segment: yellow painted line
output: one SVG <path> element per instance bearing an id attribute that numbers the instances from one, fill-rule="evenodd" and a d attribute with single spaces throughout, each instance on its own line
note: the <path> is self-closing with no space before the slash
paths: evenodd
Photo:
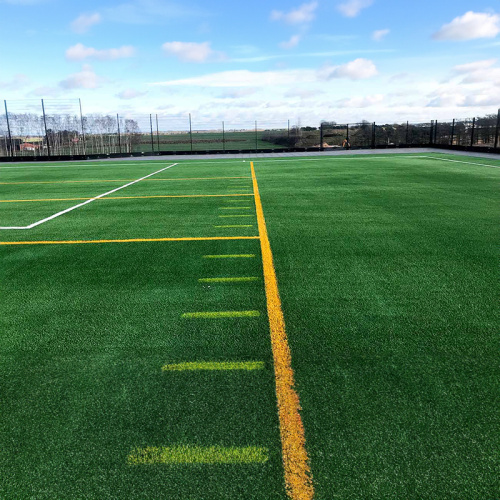
<path id="1" fill-rule="evenodd" d="M 127 461 L 128 465 L 147 465 L 170 464 L 244 464 L 265 463 L 268 459 L 268 449 L 260 447 L 229 447 L 213 446 L 209 447 L 187 446 L 155 447 L 135 448 L 128 456 Z"/>
<path id="2" fill-rule="evenodd" d="M 214 228 L 232 228 L 249 227 L 253 227 L 253 225 L 215 225 Z M 258 236 L 257 239 L 259 239 Z"/>
<path id="3" fill-rule="evenodd" d="M 294 387 L 294 374 L 291 364 L 291 352 L 288 343 L 275 269 L 256 177 L 253 162 L 250 163 L 252 175 L 261 246 L 267 305 L 273 355 L 278 409 L 286 490 L 290 498 L 297 500 L 308 500 L 313 498 L 314 491 L 308 457 L 305 445 L 305 434 L 300 412 L 300 403 L 298 395 Z"/>
<path id="4" fill-rule="evenodd" d="M 158 178 L 154 180 L 167 181 L 188 180 L 214 180 L 235 179 L 251 179 L 251 177 L 245 176 L 239 176 L 235 177 L 211 177 L 189 178 Z"/>
<path id="5" fill-rule="evenodd" d="M 200 195 L 159 195 L 137 196 L 122 196 L 116 197 L 110 196 L 101 198 L 96 200 L 97 201 L 113 200 L 122 199 L 138 199 L 161 198 L 185 198 L 208 197 L 222 197 L 253 196 L 253 193 L 248 194 L 231 194 Z M 10 200 L 0 200 L 0 203 L 31 202 L 62 201 L 85 200 L 93 199 L 89 197 L 83 198 L 66 198 L 44 199 Z"/>
<path id="6" fill-rule="evenodd" d="M 204 255 L 203 258 L 215 259 L 222 258 L 254 258 L 256 254 L 222 254 L 220 255 Z"/>
<path id="7" fill-rule="evenodd" d="M 163 242 L 186 241 L 203 241 L 226 240 L 242 240 L 259 239 L 259 236 L 228 236 L 226 237 L 195 237 L 173 238 L 147 238 L 125 239 L 92 240 L 78 240 L 28 241 L 0 242 L 0 245 L 37 245 L 60 244 L 86 244 L 109 243 L 121 243 L 144 242 Z"/>
<path id="8" fill-rule="evenodd" d="M 205 283 L 228 282 L 244 282 L 255 281 L 259 279 L 258 277 L 217 277 L 213 278 L 201 278 L 197 281 Z"/>
<path id="9" fill-rule="evenodd" d="M 96 179 L 92 180 L 72 180 L 50 181 L 30 181 L 8 182 L 0 182 L 0 185 L 10 185 L 33 184 L 60 184 L 83 183 L 93 183 L 116 182 L 123 182 L 132 181 L 136 179 Z M 149 181 L 175 181 L 196 180 L 211 180 L 234 179 L 250 179 L 250 177 L 207 177 L 203 178 L 161 178 L 149 179 Z M 148 181 L 146 178 L 145 181 Z"/>
<path id="10" fill-rule="evenodd" d="M 193 312 L 185 313 L 180 316 L 183 318 L 210 318 L 208 319 L 217 318 L 226 318 L 249 317 L 256 317 L 260 316 L 260 311 L 249 311 L 225 311 L 203 312 Z"/>
<path id="11" fill-rule="evenodd" d="M 172 364 L 167 364 L 162 367 L 162 371 L 205 371 L 203 370 L 214 371 L 243 370 L 248 371 L 258 370 L 264 368 L 264 362 L 258 361 L 249 361 L 247 362 L 187 362 Z"/>
<path id="12" fill-rule="evenodd" d="M 254 214 L 232 214 L 228 215 L 220 215 L 217 217 L 222 218 L 226 218 L 243 217 L 254 217 Z"/>

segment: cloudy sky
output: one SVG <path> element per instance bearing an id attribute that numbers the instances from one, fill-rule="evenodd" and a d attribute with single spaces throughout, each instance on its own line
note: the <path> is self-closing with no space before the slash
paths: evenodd
<path id="1" fill-rule="evenodd" d="M 321 120 L 350 121 L 423 121 L 470 117 L 496 112 L 500 105 L 500 0 L 428 0 L 412 1 L 390 0 L 314 0 L 310 1 L 256 0 L 248 2 L 220 0 L 138 0 L 69 2 L 64 0 L 0 0 L 0 98 L 9 100 L 16 111 L 25 105 L 14 100 L 35 99 L 64 99 L 61 105 L 71 106 L 80 97 L 85 112 L 108 112 L 132 115 L 159 113 L 163 118 L 184 120 L 189 112 L 198 123 L 243 122 L 254 120 L 271 124 L 288 120 L 316 126 Z"/>

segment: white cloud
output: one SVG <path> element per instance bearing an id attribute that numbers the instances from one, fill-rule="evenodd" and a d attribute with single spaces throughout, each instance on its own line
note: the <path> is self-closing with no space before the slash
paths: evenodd
<path id="1" fill-rule="evenodd" d="M 478 13 L 469 11 L 462 16 L 455 18 L 449 23 L 442 26 L 440 30 L 433 34 L 433 38 L 437 40 L 450 40 L 454 41 L 469 40 L 481 38 L 494 38 L 500 31 L 500 15 L 496 14 L 482 13 Z"/>
<path id="2" fill-rule="evenodd" d="M 99 50 L 91 47 L 87 47 L 80 43 L 79 43 L 67 49 L 66 54 L 66 59 L 73 61 L 80 61 L 86 59 L 111 60 L 133 57 L 135 54 L 135 48 L 131 46 L 123 46 L 119 48 L 103 49 Z"/>
<path id="3" fill-rule="evenodd" d="M 381 41 L 385 36 L 389 34 L 390 30 L 388 29 L 384 29 L 380 30 L 375 30 L 372 34 L 372 39 L 375 41 Z"/>
<path id="4" fill-rule="evenodd" d="M 74 89 L 79 88 L 90 89 L 94 89 L 98 87 L 100 82 L 100 78 L 95 74 L 90 65 L 84 65 L 81 72 L 76 73 L 69 76 L 64 80 L 60 82 L 60 86 L 67 89 Z"/>
<path id="5" fill-rule="evenodd" d="M 191 78 L 150 83 L 151 85 L 168 86 L 192 86 L 215 87 L 256 87 L 280 85 L 288 85 L 292 82 L 296 83 L 308 83 L 317 81 L 317 73 L 313 70 L 303 70 L 281 70 L 262 72 L 254 72 L 247 70 L 239 70 L 219 72 Z"/>
<path id="6" fill-rule="evenodd" d="M 461 83 L 465 84 L 494 83 L 500 86 L 500 68 L 493 66 L 497 63 L 497 59 L 487 59 L 461 65 L 458 65 L 453 68 L 453 73 L 465 76 Z"/>
<path id="7" fill-rule="evenodd" d="M 425 107 L 435 107 L 440 108 L 445 107 L 443 108 L 462 106 L 465 100 L 465 98 L 460 94 L 454 93 L 449 94 L 444 94 L 436 97 L 431 100 Z"/>
<path id="8" fill-rule="evenodd" d="M 222 99 L 237 99 L 251 95 L 255 94 L 258 90 L 259 89 L 251 87 L 249 88 L 243 88 L 231 89 L 224 92 L 220 95 L 218 97 Z"/>
<path id="9" fill-rule="evenodd" d="M 293 35 L 288 41 L 284 41 L 279 44 L 281 48 L 286 49 L 290 49 L 296 47 L 299 43 L 301 38 L 300 35 Z"/>
<path id="10" fill-rule="evenodd" d="M 8 90 L 16 90 L 20 88 L 24 87 L 29 83 L 29 79 L 26 75 L 22 74 L 16 74 L 12 79 L 5 81 L 0 81 L 0 88 Z"/>
<path id="11" fill-rule="evenodd" d="M 485 106 L 497 108 L 500 104 L 500 89 L 496 89 L 489 92 L 471 95 L 467 95 L 461 106 L 468 107 Z"/>
<path id="12" fill-rule="evenodd" d="M 162 45 L 163 51 L 168 55 L 173 55 L 179 58 L 181 61 L 202 63 L 212 59 L 222 59 L 225 57 L 222 53 L 214 51 L 210 46 L 210 42 L 194 43 L 196 42 L 183 42 L 175 41 L 173 42 L 167 42 Z"/>
<path id="13" fill-rule="evenodd" d="M 60 88 L 53 87 L 47 86 L 36 87 L 30 94 L 35 95 L 43 98 L 45 97 L 49 97 L 56 98 L 60 96 L 62 92 Z"/>
<path id="14" fill-rule="evenodd" d="M 484 83 L 493 83 L 500 84 L 500 68 L 490 68 L 470 72 L 461 82 L 467 84 Z"/>
<path id="15" fill-rule="evenodd" d="M 308 99 L 306 98 L 316 97 L 321 94 L 324 94 L 324 91 L 319 90 L 315 90 L 303 89 L 293 88 L 288 91 L 283 95 L 286 97 L 298 97 L 302 99 Z"/>
<path id="16" fill-rule="evenodd" d="M 362 10 L 372 5 L 373 0 L 347 0 L 347 1 L 338 5 L 337 8 L 345 17 L 356 17 L 360 12 Z"/>
<path id="17" fill-rule="evenodd" d="M 494 65 L 497 61 L 497 59 L 490 59 L 486 60 L 476 61 L 474 62 L 455 66 L 453 69 L 454 72 L 459 74 L 475 72 L 475 71 L 482 70 L 486 69 Z"/>
<path id="18" fill-rule="evenodd" d="M 324 79 L 341 78 L 347 78 L 354 80 L 366 79 L 374 76 L 378 73 L 375 64 L 370 60 L 359 58 L 343 65 L 337 66 L 328 66 L 322 69 L 321 73 Z"/>
<path id="19" fill-rule="evenodd" d="M 147 92 L 141 92 L 137 90 L 133 89 L 127 89 L 115 95 L 119 98 L 121 99 L 128 100 L 143 96 L 147 94 Z"/>
<path id="20" fill-rule="evenodd" d="M 384 101 L 385 97 L 381 94 L 372 95 L 360 97 L 354 97 L 346 99 L 339 100 L 336 102 L 336 106 L 342 108 L 364 108 L 372 106 L 380 103 Z"/>
<path id="21" fill-rule="evenodd" d="M 92 26 L 101 22 L 102 20 L 100 13 L 94 13 L 92 14 L 83 14 L 81 15 L 71 23 L 71 28 L 75 33 L 82 34 L 87 32 Z"/>
<path id="22" fill-rule="evenodd" d="M 293 25 L 308 23 L 315 19 L 315 11 L 318 5 L 318 2 L 314 1 L 309 3 L 305 3 L 296 9 L 286 12 L 275 10 L 272 11 L 270 16 L 271 20 L 276 21 L 284 21 L 285 23 Z"/>

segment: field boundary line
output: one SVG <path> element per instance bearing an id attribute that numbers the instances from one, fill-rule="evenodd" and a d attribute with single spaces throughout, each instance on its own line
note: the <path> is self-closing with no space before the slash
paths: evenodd
<path id="1" fill-rule="evenodd" d="M 294 387 L 294 375 L 291 363 L 291 354 L 286 333 L 284 317 L 281 305 L 276 274 L 261 201 L 253 162 L 250 162 L 253 184 L 261 247 L 267 306 L 273 355 L 278 409 L 286 491 L 292 500 L 302 500 L 313 499 L 314 491 L 308 457 L 305 445 L 305 434 L 300 412 L 300 404 L 299 397 Z"/>
<path id="2" fill-rule="evenodd" d="M 427 156 L 422 156 L 422 158 L 426 158 L 431 159 L 444 161 L 472 165 L 487 167 L 492 168 L 500 168 L 500 166 L 490 165 L 479 163 L 469 162 L 444 158 L 439 157 Z"/>
<path id="3" fill-rule="evenodd" d="M 112 243 L 124 243 L 147 242 L 168 242 L 191 241 L 205 241 L 228 240 L 256 240 L 260 239 L 259 236 L 222 236 L 218 237 L 190 237 L 168 238 L 146 238 L 124 239 L 91 240 L 62 240 L 46 241 L 48 240 L 32 241 L 0 242 L 0 246 L 19 245 L 40 245 L 63 244 L 89 244 Z"/>
<path id="4" fill-rule="evenodd" d="M 93 202 L 94 201 L 101 198 L 125 188 L 137 183 L 154 175 L 161 172 L 166 170 L 174 166 L 178 165 L 178 163 L 174 163 L 157 171 L 147 175 L 141 178 L 102 194 L 92 198 L 79 204 L 75 205 L 57 213 L 24 227 L 0 227 L 0 230 L 17 229 L 15 230 L 24 229 L 31 229 L 42 224 L 67 213 L 81 207 Z"/>

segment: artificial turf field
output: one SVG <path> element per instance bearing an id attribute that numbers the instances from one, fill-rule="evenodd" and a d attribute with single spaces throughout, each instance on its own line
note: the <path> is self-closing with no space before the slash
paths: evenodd
<path id="1" fill-rule="evenodd" d="M 76 163 L 0 165 L 0 227 L 33 227 L 0 231 L 0 499 L 96 498 L 257 499 L 287 498 L 280 436 L 288 426 L 278 419 L 273 353 L 266 298 L 267 282 L 258 207 L 261 200 L 276 272 L 302 419 L 315 499 L 402 498 L 498 499 L 498 311 L 496 302 L 498 273 L 498 198 L 500 161 L 442 154 L 255 159 L 257 197 L 249 161 L 203 159 L 172 161 L 115 161 Z M 159 173 L 49 220 L 52 215 L 163 169 Z"/>

